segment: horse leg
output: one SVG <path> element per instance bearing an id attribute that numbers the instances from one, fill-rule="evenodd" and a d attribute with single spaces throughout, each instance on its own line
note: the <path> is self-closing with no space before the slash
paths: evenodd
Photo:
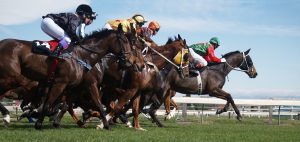
<path id="1" fill-rule="evenodd" d="M 220 114 L 224 112 L 227 112 L 229 108 L 229 104 L 230 104 L 228 100 L 225 105 L 222 109 L 217 109 L 217 110 L 216 114 Z"/>
<path id="2" fill-rule="evenodd" d="M 100 93 L 97 87 L 97 84 L 96 83 L 92 83 L 89 87 L 89 91 L 90 91 L 93 103 L 97 106 L 97 108 L 100 113 L 100 119 L 102 119 L 102 123 L 100 123 L 104 125 L 102 126 L 100 125 L 101 130 L 102 128 L 109 129 L 109 125 L 108 121 L 105 116 L 104 111 L 105 113 L 103 106 L 101 102 Z"/>
<path id="3" fill-rule="evenodd" d="M 10 117 L 9 112 L 0 102 L 0 110 L 3 116 L 3 120 L 5 127 L 9 127 L 8 126 L 10 122 Z"/>
<path id="4" fill-rule="evenodd" d="M 164 101 L 165 111 L 166 109 L 165 120 L 164 118 L 165 121 L 171 118 L 170 112 L 170 108 L 171 96 L 171 91 L 170 93 L 171 90 L 170 89 L 167 91 L 166 98 Z"/>
<path id="5" fill-rule="evenodd" d="M 174 117 L 176 113 L 176 110 L 180 109 L 179 108 L 175 101 L 171 98 L 170 100 L 170 104 L 174 107 L 171 111 L 170 113 L 172 118 L 173 117 Z"/>
<path id="6" fill-rule="evenodd" d="M 224 106 L 223 111 L 226 112 L 228 110 L 229 104 L 230 103 L 235 111 L 235 112 L 237 115 L 237 119 L 240 120 L 241 120 L 242 117 L 239 110 L 238 109 L 232 98 L 232 96 L 228 93 L 219 88 L 218 88 L 214 90 L 212 94 L 209 95 L 214 96 L 215 96 L 215 97 L 223 99 L 227 101 L 226 105 Z"/>
<path id="7" fill-rule="evenodd" d="M 237 119 L 240 120 L 241 120 L 242 117 L 239 110 L 234 102 L 234 101 L 231 95 L 223 90 L 221 89 L 219 89 L 220 92 L 226 94 L 227 98 L 227 102 L 228 100 L 231 104 L 231 105 L 235 111 L 235 112 L 237 115 Z"/>
<path id="8" fill-rule="evenodd" d="M 155 122 L 158 127 L 164 127 L 164 126 L 158 119 L 156 115 L 156 111 L 159 109 L 160 105 L 157 103 L 153 103 L 150 107 L 149 115 L 151 116 L 153 122 Z"/>
<path id="9" fill-rule="evenodd" d="M 141 128 L 139 122 L 138 116 L 140 112 L 139 106 L 140 102 L 140 95 L 138 95 L 133 101 L 132 107 L 132 111 L 134 116 L 134 126 L 136 130 L 139 130 L 146 131 L 146 129 Z"/>
<path id="10" fill-rule="evenodd" d="M 48 94 L 47 93 L 47 97 L 44 103 L 40 106 L 42 109 L 42 110 L 38 118 L 38 119 L 35 124 L 35 128 L 39 130 L 42 128 L 42 124 L 44 120 L 45 115 L 48 115 L 50 113 L 50 109 L 53 105 L 53 104 L 57 99 L 58 97 L 63 91 L 67 85 L 68 84 L 62 83 L 55 83 L 57 84 L 53 84 Z"/>
<path id="11" fill-rule="evenodd" d="M 114 109 L 107 115 L 106 114 L 106 119 L 109 120 L 116 114 L 117 115 L 119 115 L 122 110 L 124 105 L 136 94 L 138 90 L 137 88 L 132 88 L 134 89 L 127 89 L 122 95 L 120 94 L 118 101 L 115 105 Z M 102 125 L 101 123 L 100 126 Z"/>
<path id="12" fill-rule="evenodd" d="M 85 126 L 85 125 L 78 117 L 75 113 L 72 106 L 69 106 L 68 109 L 68 111 L 72 118 L 76 123 L 79 127 L 84 128 Z"/>
<path id="13" fill-rule="evenodd" d="M 62 118 L 68 109 L 68 105 L 64 102 L 61 107 L 61 108 L 55 117 L 54 116 L 53 126 L 56 128 L 60 127 L 60 122 Z"/>

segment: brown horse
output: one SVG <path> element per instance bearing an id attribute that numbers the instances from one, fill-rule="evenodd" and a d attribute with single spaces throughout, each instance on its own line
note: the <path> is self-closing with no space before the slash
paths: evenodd
<path id="1" fill-rule="evenodd" d="M 119 66 L 117 63 L 117 58 L 113 55 L 106 55 L 102 60 L 97 70 L 94 66 L 94 68 L 88 73 L 92 73 L 90 77 L 91 80 L 96 80 L 101 81 L 103 76 L 103 72 L 105 72 L 103 85 L 102 86 L 102 90 L 104 95 L 102 98 L 103 103 L 105 104 L 108 110 L 115 111 L 115 105 L 111 106 L 111 102 L 117 100 L 119 102 L 125 99 L 132 99 L 133 103 L 133 109 L 135 116 L 134 120 L 135 128 L 138 129 L 143 130 L 139 125 L 137 117 L 140 111 L 138 106 L 139 104 L 138 99 L 139 95 L 137 94 L 134 96 L 126 96 L 122 93 L 129 91 L 123 88 L 128 87 L 122 83 L 132 84 L 132 74 L 135 75 L 142 75 L 142 78 L 134 79 L 133 81 L 136 82 L 141 83 L 141 86 L 135 86 L 142 95 L 148 92 L 153 92 L 158 93 L 158 91 L 162 91 L 163 82 L 161 82 L 161 77 L 159 72 L 151 67 L 147 66 L 141 73 L 134 71 L 125 71 L 119 70 Z M 71 106 L 73 102 L 76 106 L 80 106 L 86 113 L 83 115 L 85 118 L 90 117 L 85 115 L 92 115 L 99 118 L 99 113 L 89 110 L 95 110 L 93 105 L 90 103 L 86 97 L 89 96 L 84 90 L 78 91 L 73 92 L 77 93 L 81 92 L 81 95 L 73 95 L 77 98 L 71 96 L 74 100 L 69 103 L 69 109 L 73 108 Z M 182 49 L 187 47 L 185 41 L 181 39 L 177 41 L 173 41 L 169 40 L 166 46 L 156 47 L 168 60 L 172 60 L 177 53 L 182 51 Z M 159 65 L 160 69 L 164 68 L 168 63 L 165 59 L 153 52 L 149 52 L 153 58 L 154 62 Z M 79 123 L 77 116 L 70 110 L 69 110 L 75 121 Z M 164 70 L 165 73 L 168 70 Z M 145 83 L 141 80 L 146 81 Z"/>
<path id="2" fill-rule="evenodd" d="M 126 37 L 121 33 L 113 31 L 104 30 L 102 31 L 97 31 L 88 36 L 78 45 L 73 45 L 74 49 L 70 58 L 61 59 L 57 67 L 54 80 L 50 87 L 49 93 L 47 95 L 44 103 L 42 106 L 42 112 L 38 120 L 35 125 L 35 129 L 41 129 L 42 123 L 45 115 L 49 114 L 49 110 L 53 105 L 56 100 L 66 87 L 72 87 L 78 85 L 82 80 L 83 75 L 85 71 L 82 65 L 78 64 L 76 59 L 81 59 L 92 66 L 96 64 L 106 53 L 113 53 L 123 61 L 126 60 L 128 64 L 132 65 L 135 62 L 134 57 L 131 51 L 131 47 Z M 38 55 L 31 52 L 31 46 L 33 42 L 13 39 L 5 39 L 0 42 L 0 96 L 12 93 L 17 89 L 22 88 L 25 90 L 29 90 L 33 87 L 31 79 L 40 82 L 46 82 L 49 68 L 51 63 L 51 59 L 43 55 Z M 108 124 L 104 116 L 103 118 L 104 126 L 108 129 Z M 101 106 L 101 102 L 98 101 L 98 106 Z M 103 109 L 100 108 L 99 111 Z"/>
<path id="3" fill-rule="evenodd" d="M 236 70 L 244 72 L 251 78 L 255 78 L 257 75 L 257 73 L 251 58 L 249 54 L 250 49 L 242 53 L 238 51 L 228 53 L 223 56 L 223 58 L 226 58 L 226 63 L 215 64 L 207 67 L 201 71 L 198 77 L 184 78 L 186 79 L 174 80 L 171 84 L 171 89 L 181 93 L 192 94 L 200 94 L 198 95 L 207 94 L 210 96 L 215 97 L 226 100 L 227 102 L 223 109 L 217 111 L 216 113 L 219 114 L 227 111 L 231 103 L 234 110 L 237 115 L 237 119 L 240 120 L 241 116 L 239 111 L 235 104 L 233 99 L 230 94 L 222 90 L 222 88 L 225 83 L 225 78 L 232 70 Z M 170 108 L 167 99 L 166 104 L 166 108 L 169 112 Z M 169 77 L 173 78 L 177 74 L 172 75 Z M 201 79 L 199 78 L 201 74 Z M 173 94 L 169 94 L 169 96 L 171 95 Z"/>
<path id="4" fill-rule="evenodd" d="M 153 58 L 153 62 L 154 68 L 147 65 L 145 69 L 141 72 L 129 72 L 119 73 L 113 72 L 117 65 L 109 65 L 110 68 L 108 73 L 104 77 L 104 83 L 106 87 L 102 89 L 106 92 L 103 97 L 109 95 L 108 98 L 113 99 L 108 92 L 113 92 L 118 94 L 114 99 L 118 99 L 118 102 L 110 113 L 110 117 L 114 114 L 118 115 L 121 113 L 124 105 L 130 98 L 132 102 L 132 106 L 134 117 L 134 125 L 136 129 L 144 130 L 140 126 L 138 120 L 138 116 L 140 112 L 140 107 L 139 109 L 140 101 L 140 94 L 146 94 L 150 92 L 154 92 L 158 94 L 165 94 L 163 78 L 161 76 L 161 72 L 158 70 L 165 68 L 171 62 L 167 62 L 167 60 L 172 62 L 171 66 L 175 65 L 172 61 L 172 60 L 177 54 L 187 47 L 185 40 L 182 40 L 180 36 L 178 36 L 178 40 L 172 41 L 170 38 L 166 45 L 157 47 L 154 47 L 157 52 L 151 51 L 149 53 Z M 106 91 L 113 88 L 118 88 L 114 91 Z M 164 74 L 167 73 L 169 68 L 164 69 Z M 180 66 L 176 66 L 180 71 L 181 73 Z M 107 103 L 115 100 L 111 100 L 106 102 Z M 157 67 L 159 69 L 153 69 Z M 163 59 L 162 54 L 164 57 Z"/>

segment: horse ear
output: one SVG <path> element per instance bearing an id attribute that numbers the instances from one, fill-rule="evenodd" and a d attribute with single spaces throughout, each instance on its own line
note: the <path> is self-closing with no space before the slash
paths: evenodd
<path id="1" fill-rule="evenodd" d="M 250 53 L 251 48 L 244 52 L 246 54 L 244 55 L 248 55 L 249 51 Z"/>
<path id="2" fill-rule="evenodd" d="M 181 40 L 182 39 L 179 33 L 178 35 L 178 39 Z"/>
<path id="3" fill-rule="evenodd" d="M 186 44 L 186 40 L 184 38 L 183 42 L 185 46 Z"/>
<path id="4" fill-rule="evenodd" d="M 118 26 L 118 30 L 117 28 L 118 33 L 122 33 L 123 31 L 121 22 Z"/>

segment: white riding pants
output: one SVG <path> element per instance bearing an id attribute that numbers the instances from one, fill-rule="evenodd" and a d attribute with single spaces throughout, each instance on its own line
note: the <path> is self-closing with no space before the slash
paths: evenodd
<path id="1" fill-rule="evenodd" d="M 191 48 L 189 48 L 190 53 L 193 58 L 194 58 L 195 62 L 196 63 L 200 63 L 204 66 L 207 66 L 208 63 L 207 62 L 203 57 L 198 54 Z"/>
<path id="2" fill-rule="evenodd" d="M 56 24 L 51 18 L 44 18 L 42 21 L 41 25 L 41 29 L 48 35 L 55 39 L 59 40 L 59 41 L 63 39 L 67 41 L 69 45 L 71 43 L 71 39 L 70 38 L 61 27 Z"/>

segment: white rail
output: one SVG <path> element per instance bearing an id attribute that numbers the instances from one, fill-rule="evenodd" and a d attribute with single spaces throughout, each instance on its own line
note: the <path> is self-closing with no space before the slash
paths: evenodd
<path id="1" fill-rule="evenodd" d="M 234 99 L 234 101 L 236 105 L 247 106 L 300 106 L 300 100 L 282 100 L 264 99 Z M 200 104 L 225 104 L 226 102 L 226 101 L 221 99 L 215 98 L 209 98 L 191 97 L 173 97 L 174 101 L 177 103 L 181 103 Z"/>

